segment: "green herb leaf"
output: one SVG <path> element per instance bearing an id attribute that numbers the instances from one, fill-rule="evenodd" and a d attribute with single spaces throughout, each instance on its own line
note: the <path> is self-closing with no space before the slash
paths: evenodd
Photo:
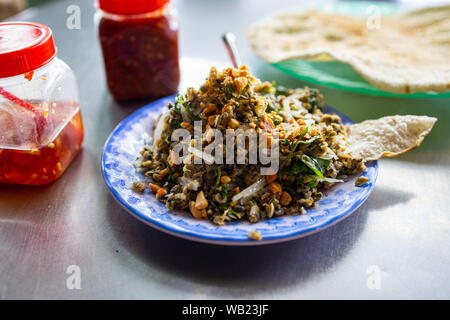
<path id="1" fill-rule="evenodd" d="M 217 168 L 217 175 L 216 179 L 215 184 L 211 190 L 210 189 L 209 195 L 212 195 L 217 188 L 218 188 L 220 184 L 221 172 L 221 168 L 219 165 Z"/>
<path id="2" fill-rule="evenodd" d="M 223 87 L 223 91 L 228 99 L 230 99 L 237 96 L 235 94 L 236 90 L 235 86 L 232 84 L 228 84 Z"/>
<path id="3" fill-rule="evenodd" d="M 174 209 L 176 205 L 180 202 L 180 199 L 170 199 L 168 200 L 166 205 L 169 210 L 170 210 Z"/>
<path id="4" fill-rule="evenodd" d="M 281 169 L 290 161 L 293 156 L 293 154 L 294 152 L 301 140 L 308 131 L 310 129 L 307 127 L 305 127 L 297 138 L 297 140 L 293 143 L 291 143 L 291 146 L 290 151 L 287 158 L 285 160 L 281 165 Z"/>
<path id="5" fill-rule="evenodd" d="M 271 86 L 265 88 L 259 92 L 263 95 L 266 95 L 272 93 L 276 93 L 277 91 L 275 87 L 276 86 L 276 82 L 274 81 L 272 81 Z"/>
<path id="6" fill-rule="evenodd" d="M 174 111 L 175 111 L 181 115 L 181 107 L 184 107 L 189 116 L 189 118 L 193 121 L 201 120 L 200 117 L 199 117 L 195 115 L 187 102 L 186 97 L 182 94 L 178 94 L 175 100 Z"/>
<path id="7" fill-rule="evenodd" d="M 200 117 L 196 116 L 193 112 L 189 105 L 190 104 L 185 104 L 185 109 L 189 115 L 189 117 L 191 120 L 192 121 L 196 121 L 201 120 Z"/>
<path id="8" fill-rule="evenodd" d="M 313 142 L 320 137 L 320 135 L 316 135 L 314 136 L 309 139 L 305 141 L 301 141 L 298 143 L 305 144 L 309 144 Z"/>
<path id="9" fill-rule="evenodd" d="M 182 104 L 183 106 L 185 102 L 186 104 L 186 99 L 184 95 L 182 94 L 178 94 L 175 100 L 175 107 L 178 104 Z"/>
<path id="10" fill-rule="evenodd" d="M 307 155 L 299 155 L 298 158 L 310 169 L 322 180 L 332 182 L 332 181 L 327 178 L 323 176 L 326 170 L 327 170 L 330 164 L 330 160 L 319 158 L 312 157 Z"/>
<path id="11" fill-rule="evenodd" d="M 224 198 L 228 198 L 229 194 L 229 187 L 227 185 L 221 184 L 222 189 L 221 194 Z"/>
<path id="12" fill-rule="evenodd" d="M 241 217 L 239 213 L 234 210 L 233 210 L 230 206 L 227 210 L 233 214 L 236 218 L 240 219 Z"/>
<path id="13" fill-rule="evenodd" d="M 276 90 L 275 95 L 277 96 L 281 95 L 288 96 L 289 94 L 289 89 L 286 88 L 282 86 L 278 86 L 277 88 L 276 86 Z"/>
<path id="14" fill-rule="evenodd" d="M 168 169 L 170 177 L 169 176 L 169 181 L 173 183 L 177 182 L 176 181 L 169 163 L 166 160 L 166 168 Z"/>
<path id="15" fill-rule="evenodd" d="M 308 180 L 308 187 L 316 187 L 320 181 L 334 182 L 342 182 L 341 180 L 328 178 L 324 176 L 324 174 L 328 168 L 331 161 L 326 159 L 318 158 L 306 155 L 297 155 L 290 168 L 286 173 L 291 176 L 302 176 L 312 178 L 312 182 Z M 309 175 L 312 172 L 314 176 Z"/>
<path id="16" fill-rule="evenodd" d="M 170 125 L 171 128 L 176 129 L 180 128 L 181 126 L 181 124 L 182 120 L 180 119 L 173 119 Z"/>
<path id="17" fill-rule="evenodd" d="M 219 165 L 217 168 L 217 175 L 215 184 L 215 188 L 217 188 L 219 186 L 221 177 L 221 168 Z"/>
<path id="18" fill-rule="evenodd" d="M 307 173 L 311 172 L 310 171 L 309 167 L 304 164 L 303 162 L 299 161 L 293 161 L 293 162 L 290 168 L 287 172 L 287 174 L 293 176 L 298 176 Z"/>

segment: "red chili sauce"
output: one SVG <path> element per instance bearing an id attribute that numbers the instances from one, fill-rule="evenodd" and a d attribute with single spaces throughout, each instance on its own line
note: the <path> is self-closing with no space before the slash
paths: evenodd
<path id="1" fill-rule="evenodd" d="M 22 184 L 29 185 L 41 185 L 49 183 L 60 177 L 80 150 L 84 137 L 84 130 L 79 109 L 55 138 L 49 143 L 43 146 L 27 150 L 23 150 L 4 148 L 0 148 L 0 183 Z M 63 108 L 64 104 L 62 102 L 59 108 Z M 0 124 L 2 117 L 0 113 Z"/>
<path id="2" fill-rule="evenodd" d="M 178 29 L 172 27 L 170 19 L 164 15 L 163 10 L 159 10 L 161 14 L 154 15 L 140 19 L 134 19 L 114 20 L 103 16 L 99 23 L 99 37 L 103 51 L 108 87 L 115 99 L 120 100 L 126 100 L 142 98 L 157 98 L 170 95 L 177 92 L 180 76 L 178 57 Z"/>

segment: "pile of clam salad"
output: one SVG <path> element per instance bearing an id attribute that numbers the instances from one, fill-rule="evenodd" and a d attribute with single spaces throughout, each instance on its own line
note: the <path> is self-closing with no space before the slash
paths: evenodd
<path id="1" fill-rule="evenodd" d="M 136 165 L 149 181 L 134 183 L 133 189 L 142 193 L 147 187 L 170 209 L 188 210 L 196 219 L 207 219 L 218 225 L 223 225 L 230 221 L 243 220 L 254 222 L 282 215 L 305 214 L 322 196 L 322 190 L 342 181 L 348 175 L 365 168 L 363 160 L 353 158 L 346 148 L 345 130 L 338 115 L 324 113 L 325 103 L 322 95 L 316 89 L 286 89 L 253 77 L 245 65 L 237 69 L 229 68 L 219 73 L 213 66 L 208 77 L 199 90 L 190 87 L 184 95 L 178 95 L 175 102 L 168 105 L 169 110 L 157 124 L 153 137 L 153 145 L 144 146 Z M 201 121 L 203 134 L 201 144 L 203 151 L 214 139 L 209 133 L 211 129 L 219 129 L 226 137 L 226 130 L 251 129 L 264 132 L 269 144 L 277 142 L 279 149 L 279 170 L 268 175 L 261 175 L 261 164 L 240 164 L 219 164 L 211 163 L 193 164 L 194 153 L 187 156 L 180 164 L 176 164 L 173 148 L 178 142 L 171 142 L 172 132 L 180 127 L 189 130 L 194 138 L 194 121 Z"/>

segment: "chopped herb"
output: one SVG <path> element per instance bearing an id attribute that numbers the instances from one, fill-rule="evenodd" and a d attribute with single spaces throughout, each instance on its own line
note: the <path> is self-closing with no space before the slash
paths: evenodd
<path id="1" fill-rule="evenodd" d="M 283 110 L 283 107 L 280 105 L 278 105 L 275 103 L 270 99 L 269 100 L 266 109 L 266 113 L 276 112 L 277 113 L 282 110 Z"/>
<path id="2" fill-rule="evenodd" d="M 281 167 L 282 168 L 290 161 L 293 156 L 293 154 L 301 140 L 308 131 L 309 130 L 308 127 L 305 127 L 300 134 L 295 142 L 291 143 L 292 147 L 291 145 L 290 154 L 289 152 L 288 156 L 282 164 Z"/>
<path id="3" fill-rule="evenodd" d="M 252 111 L 253 115 L 257 118 L 258 122 L 260 120 L 261 116 L 260 117 L 256 111 L 252 109 Z"/>
<path id="4" fill-rule="evenodd" d="M 320 135 L 316 135 L 314 136 L 309 139 L 305 141 L 301 141 L 298 143 L 305 144 L 309 144 L 313 142 L 318 138 L 320 137 Z"/>
<path id="5" fill-rule="evenodd" d="M 277 91 L 275 87 L 276 86 L 276 82 L 274 81 L 272 81 L 271 86 L 267 87 L 260 91 L 260 92 L 262 95 L 266 95 L 272 93 L 276 93 Z"/>
<path id="6" fill-rule="evenodd" d="M 324 177 L 324 174 L 330 164 L 330 160 L 312 157 L 307 155 L 298 155 L 298 158 L 322 180 L 327 181 L 327 178 Z"/>
<path id="7" fill-rule="evenodd" d="M 167 202 L 167 208 L 170 210 L 174 209 L 176 205 L 180 202 L 180 199 L 169 199 Z"/>
<path id="8" fill-rule="evenodd" d="M 226 85 L 223 87 L 223 91 L 228 99 L 235 97 L 236 88 L 235 87 L 233 84 L 228 84 L 230 85 Z"/>
<path id="9" fill-rule="evenodd" d="M 298 197 L 301 195 L 293 188 L 289 186 L 283 186 L 283 189 L 287 190 L 291 195 L 291 196 Z"/>
<path id="10" fill-rule="evenodd" d="M 278 119 L 274 119 L 273 122 L 275 126 L 277 126 L 282 123 L 282 120 Z"/>
<path id="11" fill-rule="evenodd" d="M 200 117 L 196 116 L 193 112 L 189 105 L 189 103 L 187 103 L 185 95 L 181 94 L 178 94 L 175 100 L 175 104 L 173 108 L 175 112 L 177 112 L 181 117 L 182 115 L 182 109 L 180 108 L 184 107 L 189 116 L 192 122 L 193 121 L 201 120 Z M 181 121 L 180 124 L 182 121 L 181 119 Z"/>
<path id="12" fill-rule="evenodd" d="M 282 147 L 287 147 L 291 145 L 291 142 L 288 140 L 284 139 L 280 139 L 279 142 L 280 143 Z"/>
<path id="13" fill-rule="evenodd" d="M 354 173 L 355 169 L 353 168 L 344 168 L 339 171 L 339 175 L 350 175 Z"/>
<path id="14" fill-rule="evenodd" d="M 180 119 L 173 119 L 170 125 L 171 128 L 176 129 L 181 127 L 182 120 Z"/>
<path id="15" fill-rule="evenodd" d="M 228 185 L 222 184 L 221 185 L 221 190 L 222 188 L 221 194 L 223 197 L 228 198 L 229 193 L 229 189 Z"/>
<path id="16" fill-rule="evenodd" d="M 217 168 L 217 175 L 216 179 L 215 184 L 211 190 L 210 189 L 209 195 L 212 195 L 216 189 L 220 186 L 221 171 L 221 167 L 219 165 Z"/>
<path id="17" fill-rule="evenodd" d="M 239 220 L 241 217 L 239 213 L 235 211 L 230 207 L 228 210 L 232 212 L 231 213 L 237 217 Z"/>
<path id="18" fill-rule="evenodd" d="M 304 177 L 309 179 L 306 182 L 310 179 L 313 180 L 307 185 L 310 187 L 316 187 L 320 181 L 337 182 L 323 176 L 330 164 L 330 160 L 319 158 L 314 157 L 303 154 L 304 155 L 297 155 L 289 169 L 285 173 L 291 176 L 296 176 L 307 175 Z M 315 175 L 310 175 L 311 172 Z"/>
<path id="19" fill-rule="evenodd" d="M 197 121 L 202 119 L 200 117 L 195 115 L 189 105 L 190 104 L 185 104 L 185 109 L 187 113 L 188 113 L 191 120 L 192 121 Z"/>
<path id="20" fill-rule="evenodd" d="M 289 89 L 286 88 L 282 86 L 278 86 L 277 88 L 276 86 L 276 90 L 275 95 L 277 96 L 281 95 L 288 96 L 289 94 Z"/>
<path id="21" fill-rule="evenodd" d="M 309 184 L 307 184 L 308 187 L 313 188 L 317 187 L 318 183 L 321 181 L 320 178 L 316 177 L 318 176 L 314 176 L 313 175 L 312 180 Z"/>
<path id="22" fill-rule="evenodd" d="M 218 209 L 223 212 L 227 210 L 229 207 L 228 205 L 221 205 L 217 207 L 219 208 Z"/>
<path id="23" fill-rule="evenodd" d="M 184 104 L 186 103 L 186 99 L 185 95 L 181 94 L 178 94 L 175 100 L 175 108 L 177 104 L 185 105 Z"/>
<path id="24" fill-rule="evenodd" d="M 169 174 L 170 178 L 169 179 L 170 182 L 174 183 L 176 182 L 175 178 L 173 174 L 173 172 L 168 162 L 166 160 L 166 164 Z"/>
<path id="25" fill-rule="evenodd" d="M 221 177 L 221 168 L 219 165 L 217 168 L 217 175 L 215 184 L 215 188 L 217 188 L 219 186 Z"/>
<path id="26" fill-rule="evenodd" d="M 161 139 L 168 144 L 170 144 L 170 133 L 168 131 L 164 131 L 162 134 L 162 135 Z"/>
<path id="27" fill-rule="evenodd" d="M 170 125 L 171 128 L 176 129 L 180 127 L 181 126 L 182 118 L 181 108 L 184 104 L 185 102 L 185 98 L 182 94 L 178 94 L 175 100 L 175 104 L 170 103 L 168 107 L 174 111 L 177 115 L 176 116 L 177 118 L 172 120 L 172 121 Z"/>
<path id="28" fill-rule="evenodd" d="M 293 161 L 293 162 L 290 168 L 286 173 L 289 175 L 294 176 L 298 176 L 310 172 L 310 170 L 303 162 L 299 161 Z"/>
<path id="29" fill-rule="evenodd" d="M 318 108 L 322 111 L 325 112 L 326 107 L 320 97 L 318 93 L 317 89 L 310 89 L 309 103 L 311 107 L 311 109 Z"/>
<path id="30" fill-rule="evenodd" d="M 181 115 L 181 104 L 177 103 L 178 104 L 172 105 L 172 109 L 178 114 Z"/>

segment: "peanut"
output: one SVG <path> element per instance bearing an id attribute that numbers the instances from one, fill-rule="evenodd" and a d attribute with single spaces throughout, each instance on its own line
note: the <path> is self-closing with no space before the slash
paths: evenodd
<path id="1" fill-rule="evenodd" d="M 271 183 L 275 181 L 277 179 L 277 175 L 275 174 L 271 175 L 267 175 L 265 176 L 266 182 L 270 184 Z"/>
<path id="2" fill-rule="evenodd" d="M 220 182 L 224 184 L 226 184 L 230 182 L 231 182 L 231 178 L 228 176 L 223 176 L 220 178 Z"/>
<path id="3" fill-rule="evenodd" d="M 233 129 L 234 129 L 238 128 L 240 124 L 238 120 L 234 119 L 231 119 L 228 124 L 229 127 Z"/>
<path id="4" fill-rule="evenodd" d="M 197 196 L 195 203 L 195 208 L 199 210 L 206 209 L 208 205 L 208 203 L 204 195 L 203 191 L 200 191 Z"/>
<path id="5" fill-rule="evenodd" d="M 156 194 L 159 190 L 160 189 L 162 188 L 158 185 L 150 183 L 149 185 L 148 185 L 151 191 Z"/>
<path id="6" fill-rule="evenodd" d="M 160 188 L 157 192 L 157 194 L 156 192 L 157 197 L 161 197 L 167 194 L 166 190 L 164 188 Z"/>
<path id="7" fill-rule="evenodd" d="M 244 77 L 239 77 L 235 79 L 234 79 L 233 83 L 236 89 L 237 93 L 239 93 L 243 91 L 247 85 L 247 79 Z"/>
<path id="8" fill-rule="evenodd" d="M 206 114 L 217 113 L 219 110 L 217 106 L 217 105 L 210 103 L 209 102 L 203 110 L 203 113 Z"/>
<path id="9" fill-rule="evenodd" d="M 280 201 L 281 205 L 286 206 L 287 206 L 291 203 L 292 199 L 291 195 L 288 192 L 284 191 L 283 192 L 281 196 Z"/>
<path id="10" fill-rule="evenodd" d="M 186 122 L 183 122 L 179 125 L 183 128 L 190 131 L 194 128 L 193 127 L 190 123 Z"/>
<path id="11" fill-rule="evenodd" d="M 282 188 L 280 184 L 276 182 L 273 182 L 269 184 L 269 190 L 273 192 L 271 193 L 277 194 L 281 194 L 282 192 Z"/>
<path id="12" fill-rule="evenodd" d="M 196 202 L 192 201 L 189 204 L 190 211 L 193 217 L 197 219 L 201 219 L 205 214 L 206 216 L 206 209 L 202 209 L 202 210 L 196 208 L 195 206 Z"/>
<path id="13" fill-rule="evenodd" d="M 210 126 L 214 126 L 215 125 L 215 121 L 217 116 L 215 115 L 211 115 L 213 116 L 209 116 L 208 119 L 208 123 Z"/>

